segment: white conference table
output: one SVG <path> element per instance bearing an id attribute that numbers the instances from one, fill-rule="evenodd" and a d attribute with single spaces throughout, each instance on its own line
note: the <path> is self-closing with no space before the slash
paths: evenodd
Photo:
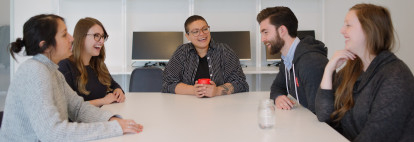
<path id="1" fill-rule="evenodd" d="M 127 134 L 122 136 L 105 139 L 99 141 L 123 141 L 152 142 L 254 142 L 268 142 L 273 141 L 300 142 L 304 141 L 327 142 L 339 142 L 348 140 L 325 123 L 319 122 L 314 114 L 307 109 L 301 106 L 296 106 L 291 110 L 284 110 L 276 109 L 276 122 L 274 128 L 265 130 L 259 128 L 257 119 L 258 107 L 260 100 L 269 98 L 269 92 L 248 92 L 210 98 L 198 98 L 194 96 L 159 93 L 126 93 L 126 102 L 115 104 L 106 105 L 101 108 L 110 111 L 115 114 L 119 114 L 126 119 L 132 119 L 144 126 L 143 132 L 136 134 Z"/>

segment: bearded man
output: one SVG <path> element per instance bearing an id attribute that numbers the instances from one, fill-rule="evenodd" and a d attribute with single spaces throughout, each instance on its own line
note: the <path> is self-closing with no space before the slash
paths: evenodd
<path id="1" fill-rule="evenodd" d="M 296 99 L 298 103 L 315 113 L 315 99 L 316 93 L 321 81 L 325 66 L 328 62 L 327 55 L 327 50 L 325 44 L 311 36 L 307 36 L 300 39 L 297 36 L 298 20 L 292 11 L 287 7 L 278 6 L 264 9 L 257 15 L 257 20 L 260 25 L 261 40 L 271 54 L 275 54 L 281 52 L 282 61 L 279 67 L 279 72 L 274 81 L 271 87 L 270 98 L 274 100 L 277 108 L 281 109 L 290 110 L 296 102 L 287 97 L 289 94 Z"/>

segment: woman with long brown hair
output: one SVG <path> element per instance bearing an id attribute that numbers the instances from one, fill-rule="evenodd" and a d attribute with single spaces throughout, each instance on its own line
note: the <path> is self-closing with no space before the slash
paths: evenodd
<path id="1" fill-rule="evenodd" d="M 71 55 L 73 37 L 67 31 L 66 25 L 63 18 L 59 16 L 51 14 L 41 14 L 32 17 L 23 25 L 23 38 L 19 38 L 11 44 L 10 52 L 13 58 L 15 53 L 19 53 L 24 47 L 26 55 L 34 57 L 25 61 L 20 65 L 11 82 L 8 91 L 5 104 L 5 109 L 2 124 L 0 131 L 0 141 L 4 142 L 13 141 L 86 141 L 119 136 L 126 133 L 138 133 L 142 131 L 143 127 L 132 120 L 118 118 L 109 112 L 98 108 L 86 102 L 73 91 L 67 84 L 63 76 L 57 69 L 57 63 Z M 75 122 L 68 122 L 69 118 Z"/>
<path id="2" fill-rule="evenodd" d="M 394 35 L 394 29 L 389 11 L 383 7 L 371 4 L 357 4 L 351 8 L 345 18 L 344 25 L 341 32 L 345 38 L 345 49 L 336 52 L 326 66 L 321 85 L 316 98 L 316 113 L 319 120 L 330 123 L 335 127 L 347 138 L 352 141 L 361 141 L 365 142 L 374 141 L 395 141 L 412 139 L 414 117 L 414 88 L 414 78 L 412 73 L 405 63 L 399 59 L 391 52 L 394 47 L 395 40 Z M 346 65 L 335 74 L 336 69 L 342 66 L 346 61 Z"/>
<path id="3" fill-rule="evenodd" d="M 74 90 L 87 101 L 98 107 L 115 102 L 124 102 L 125 96 L 119 84 L 113 80 L 104 62 L 105 58 L 105 48 L 104 43 L 107 39 L 108 35 L 104 27 L 101 22 L 94 18 L 86 17 L 87 18 L 80 19 L 76 25 L 74 32 L 73 55 L 59 63 L 59 69 L 65 77 L 67 82 L 71 87 Z"/>

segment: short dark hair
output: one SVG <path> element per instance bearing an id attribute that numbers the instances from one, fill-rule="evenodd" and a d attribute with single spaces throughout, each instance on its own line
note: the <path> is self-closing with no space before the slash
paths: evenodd
<path id="1" fill-rule="evenodd" d="M 296 37 L 297 35 L 298 21 L 295 15 L 291 10 L 290 8 L 281 6 L 277 6 L 275 7 L 270 7 L 262 10 L 257 16 L 257 20 L 259 24 L 264 20 L 268 18 L 270 18 L 270 23 L 278 28 L 279 27 L 283 25 L 288 29 L 288 32 L 291 37 Z"/>
<path id="2" fill-rule="evenodd" d="M 189 32 L 188 25 L 195 21 L 200 20 L 202 20 L 207 23 L 208 26 L 208 24 L 206 20 L 201 16 L 197 15 L 193 15 L 193 16 L 188 17 L 184 24 L 184 26 L 186 34 L 189 34 L 187 33 Z"/>
<path id="3" fill-rule="evenodd" d="M 15 58 L 13 53 L 19 53 L 22 49 L 24 45 L 26 54 L 32 56 L 37 54 L 42 53 L 50 46 L 56 46 L 56 43 L 55 36 L 57 33 L 58 24 L 57 20 L 61 20 L 64 21 L 64 18 L 61 17 L 53 14 L 42 14 L 31 17 L 28 21 L 26 21 L 23 27 L 23 39 L 21 38 L 17 38 L 16 41 L 11 43 L 10 52 L 13 58 Z M 38 46 L 41 41 L 45 41 L 45 44 L 41 47 Z"/>

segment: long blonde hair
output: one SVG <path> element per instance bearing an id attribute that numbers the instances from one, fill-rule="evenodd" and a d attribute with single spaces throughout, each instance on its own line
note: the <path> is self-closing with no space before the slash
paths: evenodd
<path id="1" fill-rule="evenodd" d="M 91 27 L 95 25 L 99 25 L 104 31 L 104 35 L 108 35 L 104 27 L 101 22 L 94 18 L 86 17 L 87 18 L 80 19 L 76 25 L 73 36 L 74 39 L 73 44 L 73 55 L 68 58 L 73 63 L 74 63 L 80 75 L 77 77 L 76 84 L 78 88 L 80 93 L 87 95 L 91 92 L 85 89 L 86 85 L 88 81 L 88 76 L 87 71 L 83 62 L 82 61 L 81 54 L 85 47 L 85 41 L 87 33 Z M 90 66 L 93 70 L 97 74 L 99 82 L 100 82 L 107 87 L 107 91 L 113 91 L 110 87 L 111 83 L 111 77 L 107 68 L 104 62 L 105 58 L 105 46 L 102 46 L 99 56 L 93 56 L 90 61 Z"/>
<path id="2" fill-rule="evenodd" d="M 394 47 L 395 41 L 393 24 L 391 19 L 390 12 L 384 7 L 371 4 L 366 4 L 362 3 L 354 6 L 350 9 L 355 11 L 365 36 L 366 42 L 366 46 L 370 54 L 377 55 L 383 51 L 391 51 Z M 352 96 L 354 88 L 355 83 L 363 71 L 363 64 L 360 58 L 355 59 L 347 61 L 345 67 L 339 71 L 337 75 L 342 81 L 335 92 L 335 104 L 334 102 L 335 111 L 331 114 L 331 118 L 335 121 L 340 121 L 348 110 L 354 106 L 354 100 Z"/>

